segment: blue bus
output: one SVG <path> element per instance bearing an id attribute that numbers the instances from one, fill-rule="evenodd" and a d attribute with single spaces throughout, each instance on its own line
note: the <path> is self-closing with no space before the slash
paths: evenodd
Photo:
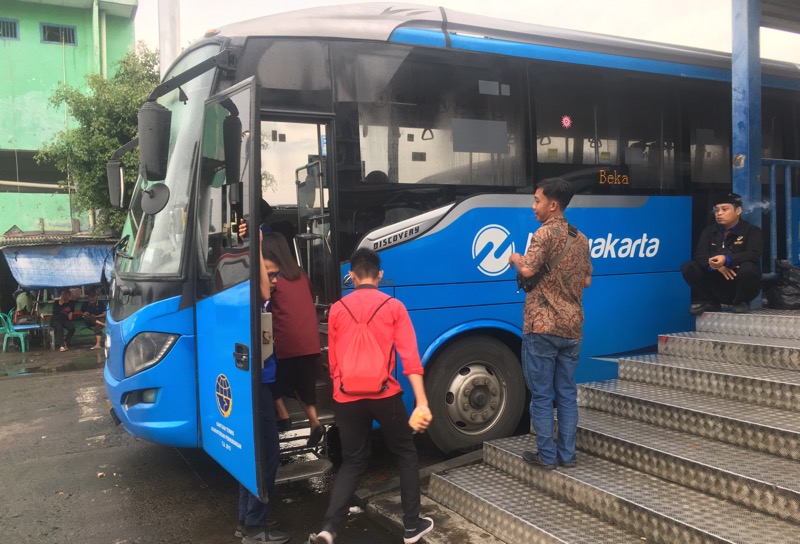
<path id="1" fill-rule="evenodd" d="M 347 259 L 358 246 L 378 250 L 385 270 L 383 289 L 406 304 L 416 328 L 434 420 L 429 437 L 443 452 L 459 451 L 514 432 L 525 418 L 526 391 L 520 365 L 523 296 L 506 261 L 511 251 L 523 252 L 536 225 L 531 210 L 535 182 L 559 175 L 572 182 L 577 192 L 566 217 L 589 237 L 595 277 L 585 296 L 584 339 L 578 377 L 582 382 L 615 378 L 617 356 L 653 349 L 658 334 L 689 329 L 689 292 L 678 271 L 709 216 L 709 194 L 731 185 L 731 123 L 730 57 L 723 54 L 497 20 L 429 6 L 361 4 L 298 11 L 251 20 L 210 31 L 182 53 L 140 112 L 140 174 L 134 185 L 115 268 L 108 323 L 108 359 L 104 374 L 113 411 L 130 433 L 156 443 L 203 448 L 255 493 L 263 495 L 257 422 L 260 362 L 270 348 L 256 294 L 258 245 L 237 236 L 237 224 L 244 219 L 285 235 L 312 281 L 324 341 L 328 307 L 349 289 Z M 794 66 L 769 61 L 763 64 L 764 156 L 799 159 L 800 79 Z M 125 200 L 119 174 L 109 177 L 113 201 Z M 260 217 L 261 198 L 273 207 L 270 216 Z"/>

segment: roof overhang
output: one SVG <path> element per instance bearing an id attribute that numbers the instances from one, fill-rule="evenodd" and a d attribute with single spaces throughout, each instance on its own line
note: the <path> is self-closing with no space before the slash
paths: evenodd
<path id="1" fill-rule="evenodd" d="M 32 289 L 74 287 L 101 283 L 101 277 L 105 272 L 105 278 L 109 278 L 113 265 L 112 245 L 39 245 L 37 246 L 7 246 L 2 248 L 2 252 L 15 279 L 21 288 Z"/>
<path id="2" fill-rule="evenodd" d="M 788 32 L 800 34 L 800 4 L 795 0 L 761 0 L 761 26 Z"/>
<path id="3" fill-rule="evenodd" d="M 100 11 L 104 12 L 109 15 L 131 19 L 135 16 L 138 5 L 138 0 L 100 0 L 98 4 Z M 89 9 L 93 8 L 94 0 L 18 0 L 23 3 L 49 5 L 70 8 Z"/>

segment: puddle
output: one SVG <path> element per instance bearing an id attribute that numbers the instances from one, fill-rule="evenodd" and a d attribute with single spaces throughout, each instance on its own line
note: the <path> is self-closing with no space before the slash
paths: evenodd
<path id="1" fill-rule="evenodd" d="M 89 354 L 75 357 L 62 361 L 53 361 L 51 357 L 34 356 L 30 357 L 20 353 L 17 360 L 4 363 L 0 363 L 0 377 L 21 377 L 44 374 L 89 370 L 101 368 L 104 363 L 104 358 L 102 354 Z"/>

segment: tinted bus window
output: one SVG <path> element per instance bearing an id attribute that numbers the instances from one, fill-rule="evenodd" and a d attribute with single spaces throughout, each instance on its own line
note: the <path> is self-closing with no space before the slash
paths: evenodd
<path id="1" fill-rule="evenodd" d="M 586 194 L 621 193 L 649 194 L 675 191 L 678 185 L 679 109 L 674 88 L 670 93 L 670 84 L 661 77 L 580 66 L 537 64 L 531 65 L 533 96 L 535 108 L 537 178 L 560 176 L 572 182 L 576 192 Z"/>

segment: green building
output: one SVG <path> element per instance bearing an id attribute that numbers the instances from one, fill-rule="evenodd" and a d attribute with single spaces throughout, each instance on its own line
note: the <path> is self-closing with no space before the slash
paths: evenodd
<path id="1" fill-rule="evenodd" d="M 10 230 L 18 234 L 74 233 L 90 229 L 87 213 L 77 215 L 72 209 L 69 190 L 57 187 L 57 181 L 64 177 L 55 167 L 36 164 L 34 157 L 41 144 L 50 140 L 60 131 L 75 127 L 65 108 L 57 109 L 48 104 L 54 89 L 64 85 L 81 88 L 85 85 L 85 75 L 92 73 L 110 74 L 116 62 L 134 47 L 134 19 L 139 0 L 1 0 L 0 5 L 0 64 L 3 68 L 3 75 L 0 79 L 0 236 Z"/>

